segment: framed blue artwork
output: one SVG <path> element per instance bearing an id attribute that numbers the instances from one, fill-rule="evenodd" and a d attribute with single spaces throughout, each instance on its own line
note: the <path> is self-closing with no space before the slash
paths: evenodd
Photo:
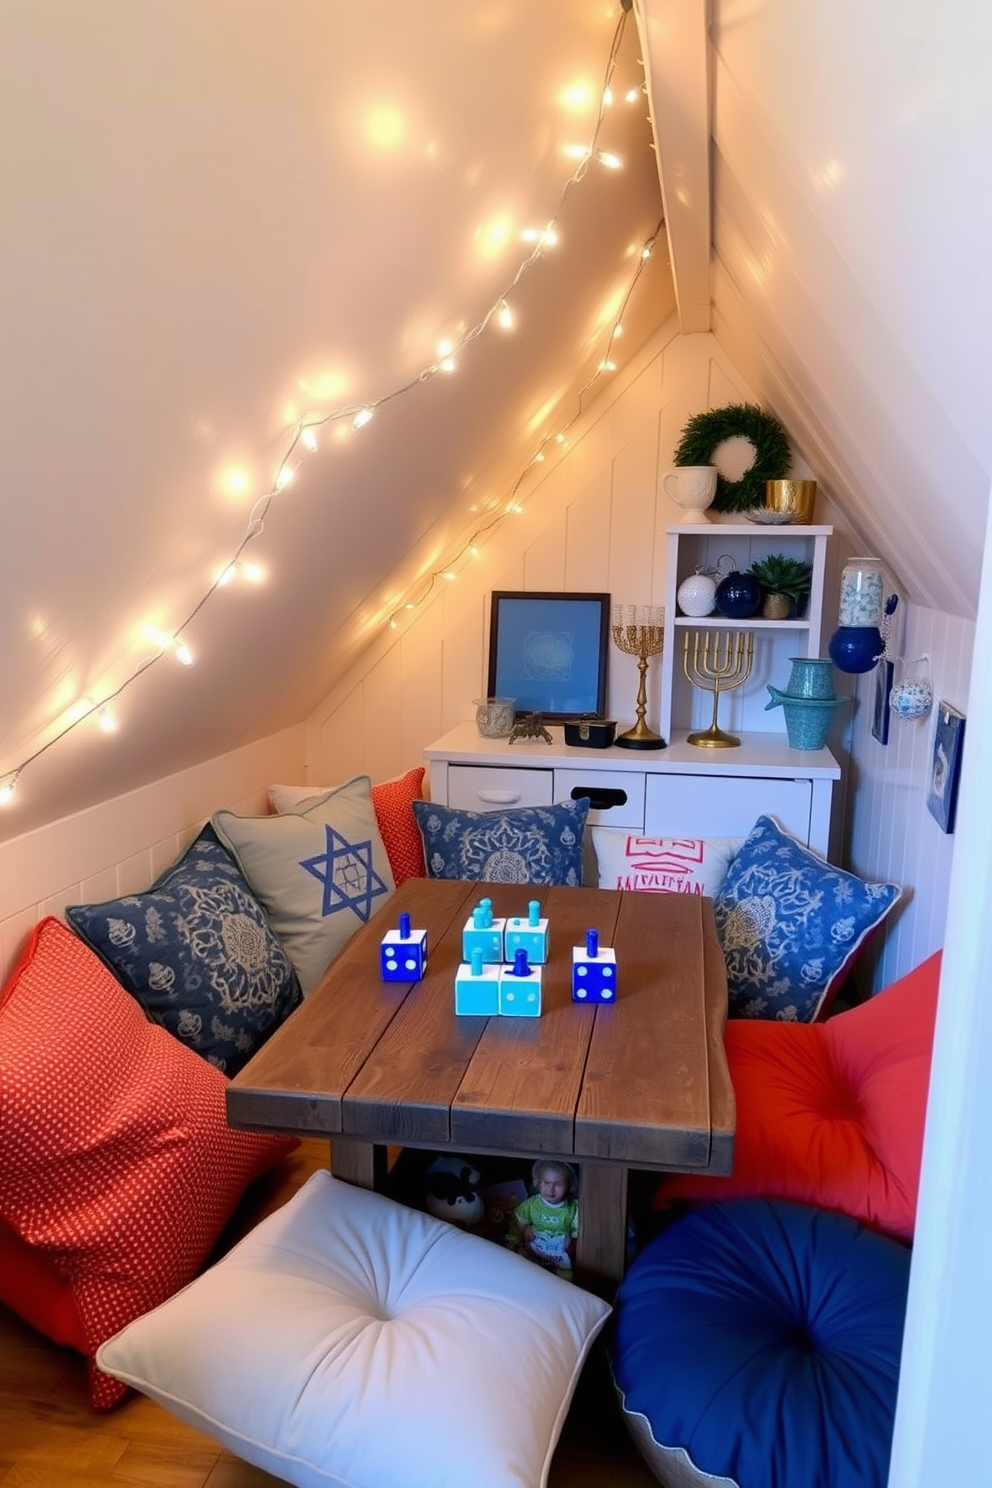
<path id="1" fill-rule="evenodd" d="M 944 701 L 940 701 L 935 710 L 935 726 L 927 800 L 928 809 L 945 833 L 953 833 L 956 802 L 961 765 L 965 719 L 960 712 Z"/>
<path id="2" fill-rule="evenodd" d="M 546 719 L 562 721 L 584 714 L 605 717 L 610 621 L 610 594 L 493 591 L 491 606 L 487 695 L 514 698 L 516 717 L 537 711 Z"/>

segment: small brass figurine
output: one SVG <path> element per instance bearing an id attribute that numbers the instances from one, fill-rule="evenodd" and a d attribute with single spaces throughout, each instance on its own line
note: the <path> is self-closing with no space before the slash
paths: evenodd
<path id="1" fill-rule="evenodd" d="M 553 742 L 551 734 L 544 726 L 540 712 L 534 712 L 524 716 L 514 724 L 508 739 L 509 744 L 521 739 L 532 739 L 543 738 L 549 745 Z"/>

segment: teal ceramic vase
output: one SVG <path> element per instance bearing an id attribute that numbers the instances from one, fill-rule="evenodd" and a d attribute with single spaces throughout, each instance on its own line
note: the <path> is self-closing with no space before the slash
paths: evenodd
<path id="1" fill-rule="evenodd" d="M 792 667 L 786 695 L 793 697 L 821 700 L 829 700 L 834 698 L 832 675 L 833 663 L 829 657 L 794 657 L 790 659 Z"/>

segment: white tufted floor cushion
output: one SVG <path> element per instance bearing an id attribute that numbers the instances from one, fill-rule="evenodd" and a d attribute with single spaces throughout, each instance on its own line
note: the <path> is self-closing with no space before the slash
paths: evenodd
<path id="1" fill-rule="evenodd" d="M 218 1440 L 240 1457 L 302 1488 L 466 1488 L 537 1488 L 543 1485 L 583 1361 L 610 1310 L 604 1301 L 506 1250 L 404 1206 L 317 1172 L 285 1207 L 266 1220 L 220 1262 L 167 1302 L 131 1324 L 99 1349 L 99 1367 Z"/>

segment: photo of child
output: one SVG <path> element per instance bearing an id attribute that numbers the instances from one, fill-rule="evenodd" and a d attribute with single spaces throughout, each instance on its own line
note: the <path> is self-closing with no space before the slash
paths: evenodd
<path id="1" fill-rule="evenodd" d="M 578 1208 L 576 1175 L 566 1162 L 539 1158 L 532 1167 L 531 1182 L 534 1192 L 515 1207 L 508 1244 L 564 1279 L 571 1279 L 578 1228 Z"/>

